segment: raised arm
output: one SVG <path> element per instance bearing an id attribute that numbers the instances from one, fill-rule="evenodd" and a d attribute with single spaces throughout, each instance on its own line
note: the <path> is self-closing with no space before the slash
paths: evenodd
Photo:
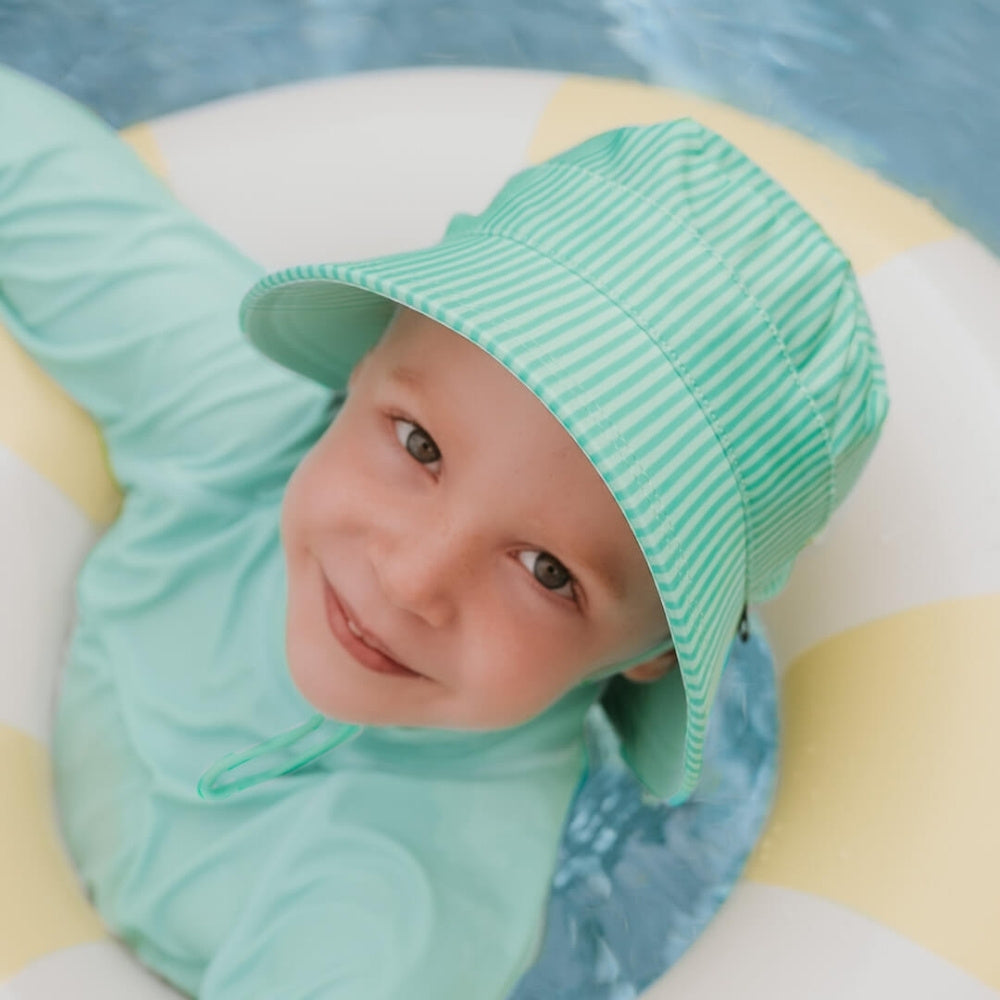
<path id="1" fill-rule="evenodd" d="M 224 492 L 277 490 L 315 436 L 330 394 L 261 357 L 237 329 L 237 310 L 241 298 L 262 270 L 182 207 L 113 131 L 82 106 L 12 70 L 0 66 L 0 321 L 40 364 L 97 420 L 105 436 L 114 472 L 126 490 L 143 482 L 191 484 Z"/>

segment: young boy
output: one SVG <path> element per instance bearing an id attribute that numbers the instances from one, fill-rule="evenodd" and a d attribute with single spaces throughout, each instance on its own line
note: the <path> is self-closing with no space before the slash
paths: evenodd
<path id="1" fill-rule="evenodd" d="M 513 177 L 480 217 L 456 216 L 438 246 L 358 263 L 295 268 L 267 277 L 173 202 L 107 131 L 60 97 L 5 72 L 0 173 L 0 304 L 14 336 L 99 420 L 125 500 L 120 517 L 96 545 L 79 577 L 76 624 L 56 722 L 56 787 L 64 834 L 81 875 L 109 926 L 173 984 L 199 998 L 504 998 L 533 959 L 562 823 L 585 768 L 582 716 L 601 697 L 636 773 L 653 793 L 681 803 L 697 784 L 706 722 L 723 663 L 750 601 L 766 600 L 783 585 L 795 557 L 849 491 L 874 445 L 887 410 L 883 367 L 848 263 L 794 201 L 729 143 L 690 120 L 612 130 Z"/>

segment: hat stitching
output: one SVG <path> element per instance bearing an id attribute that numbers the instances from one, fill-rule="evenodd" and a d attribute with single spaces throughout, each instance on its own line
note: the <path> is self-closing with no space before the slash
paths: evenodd
<path id="1" fill-rule="evenodd" d="M 550 169 L 574 172 L 586 175 L 598 183 L 607 183 L 670 219 L 683 229 L 712 257 L 721 265 L 744 294 L 765 324 L 785 361 L 789 372 L 805 398 L 820 428 L 831 473 L 837 466 L 829 429 L 819 411 L 812 394 L 806 388 L 770 315 L 733 269 L 698 230 L 663 206 L 640 192 L 622 184 L 610 176 L 601 175 L 577 164 L 549 162 Z M 740 151 L 732 146 L 743 161 L 749 164 L 765 181 L 785 207 L 801 215 L 805 223 L 818 231 L 821 238 L 850 269 L 849 262 L 818 224 L 777 183 Z M 828 504 L 825 520 L 829 518 L 835 503 L 833 493 L 832 474 L 828 474 Z M 745 505 L 746 495 L 735 463 L 730 459 Z M 747 590 L 749 593 L 749 530 L 745 533 L 747 552 Z M 724 431 L 716 431 L 717 436 L 728 443 Z"/>
<path id="2" fill-rule="evenodd" d="M 590 278 L 522 237 L 515 237 L 488 227 L 482 227 L 482 232 L 523 245 L 575 275 L 580 280 L 588 284 L 629 317 L 635 325 L 659 351 L 680 377 L 705 414 L 708 423 L 721 447 L 741 495 L 741 513 L 744 530 L 744 559 L 747 570 L 744 575 L 744 592 L 749 593 L 749 535 L 747 523 L 748 504 L 744 488 L 728 450 L 717 429 L 718 419 L 705 402 L 685 367 L 668 352 L 658 338 L 652 336 L 630 309 L 611 294 L 595 279 Z M 634 464 L 642 474 L 643 496 L 670 527 L 672 544 L 677 533 L 672 519 L 659 503 L 659 499 L 641 459 L 633 456 L 617 430 L 605 422 L 591 402 L 585 401 L 585 409 L 592 414 L 599 425 L 608 432 L 619 447 L 619 454 Z M 694 584 L 684 557 L 681 553 L 682 575 L 689 588 L 694 589 Z M 552 357 L 546 352 L 545 358 Z"/>

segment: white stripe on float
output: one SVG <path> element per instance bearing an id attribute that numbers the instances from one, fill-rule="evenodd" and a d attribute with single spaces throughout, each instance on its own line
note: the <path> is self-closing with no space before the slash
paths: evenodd
<path id="1" fill-rule="evenodd" d="M 503 69 L 442 67 L 378 71 L 278 87 L 158 118 L 148 124 L 168 167 L 168 184 L 183 203 L 252 258 L 272 269 L 313 261 L 351 260 L 420 247 L 438 242 L 452 213 L 480 213 L 508 178 L 527 165 L 527 152 L 538 121 L 567 74 Z"/>
<path id="2" fill-rule="evenodd" d="M 966 235 L 922 246 L 899 258 L 903 262 L 908 257 L 918 264 L 923 273 L 934 278 L 934 285 L 947 298 L 961 325 L 978 343 L 986 361 L 992 368 L 996 375 L 1000 376 L 1000 338 L 997 333 L 1000 322 L 1000 259 L 981 244 Z"/>
<path id="3" fill-rule="evenodd" d="M 998 1000 L 1000 994 L 949 962 L 878 923 L 830 901 L 793 890 L 741 881 L 703 934 L 663 977 L 640 996 L 642 1000 L 717 1000 L 721 997 L 739 997 L 743 1000 L 882 1000 L 899 997 L 915 1000 Z"/>
<path id="4" fill-rule="evenodd" d="M 800 555 L 785 591 L 760 609 L 779 670 L 816 644 L 853 627 L 921 605 L 1000 591 L 1000 460 L 995 446 L 1000 430 L 1000 261 L 966 234 L 903 252 L 860 280 L 885 361 L 891 408 L 875 453 L 853 490 L 816 542 Z"/>
<path id="5" fill-rule="evenodd" d="M 0 444 L 0 550 L 3 554 L 0 595 L 0 721 L 27 732 L 48 747 L 55 694 L 73 616 L 73 598 L 76 574 L 98 535 L 88 519 L 69 499 L 19 457 Z"/>
<path id="6" fill-rule="evenodd" d="M 76 1000 L 177 1000 L 183 996 L 148 970 L 122 945 L 113 939 L 58 950 L 34 962 L 0 987 L 0 1000 L 56 1000 L 61 997 Z"/>

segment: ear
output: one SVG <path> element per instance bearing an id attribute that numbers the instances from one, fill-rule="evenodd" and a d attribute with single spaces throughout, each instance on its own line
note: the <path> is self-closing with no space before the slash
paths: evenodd
<path id="1" fill-rule="evenodd" d="M 650 683 L 658 680 L 672 669 L 677 666 L 677 660 L 676 653 L 672 650 L 635 666 L 623 672 L 623 676 L 636 683 Z"/>

